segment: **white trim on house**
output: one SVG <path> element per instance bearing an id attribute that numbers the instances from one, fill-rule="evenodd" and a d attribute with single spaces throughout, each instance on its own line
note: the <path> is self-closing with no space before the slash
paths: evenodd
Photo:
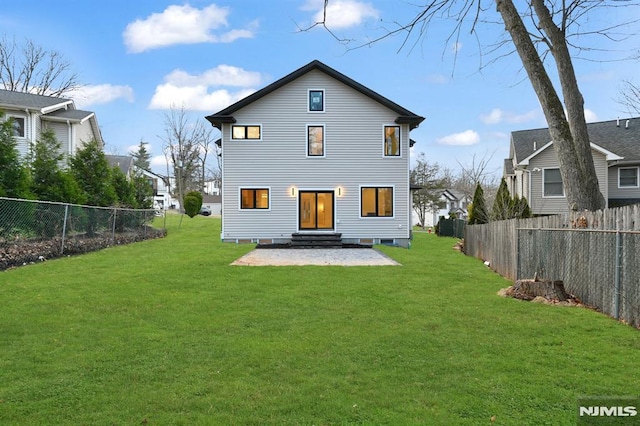
<path id="1" fill-rule="evenodd" d="M 640 167 L 636 166 L 635 167 L 631 166 L 632 167 L 620 167 L 617 169 L 618 173 L 617 183 L 618 189 L 635 189 L 640 187 Z M 621 178 L 620 174 L 621 170 L 625 170 L 623 169 L 635 169 L 636 173 L 636 185 L 634 186 L 630 185 L 626 185 L 624 186 L 620 185 L 620 178 Z"/>
<path id="2" fill-rule="evenodd" d="M 607 161 L 612 161 L 621 160 L 625 157 L 622 157 L 593 143 L 590 143 L 590 148 L 605 155 Z M 547 143 L 529 156 L 516 165 L 519 166 L 528 166 L 531 159 L 537 156 L 542 152 L 548 148 L 553 145 L 553 141 Z"/>
<path id="3" fill-rule="evenodd" d="M 556 170 L 560 171 L 559 167 L 544 167 L 546 168 L 542 168 L 542 180 L 541 178 L 542 184 L 541 193 L 543 199 L 548 198 L 552 198 L 557 199 L 566 198 L 566 195 L 564 183 L 561 176 L 562 191 L 562 195 L 545 195 L 545 175 L 547 170 Z"/>

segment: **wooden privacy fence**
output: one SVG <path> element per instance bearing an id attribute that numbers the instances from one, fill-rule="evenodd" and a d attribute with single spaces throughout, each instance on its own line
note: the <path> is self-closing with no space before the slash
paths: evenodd
<path id="1" fill-rule="evenodd" d="M 464 250 L 466 254 L 489 262 L 490 268 L 512 281 L 530 278 L 536 273 L 542 278 L 554 280 L 563 280 L 566 289 L 587 304 L 594 306 L 613 317 L 620 318 L 634 325 L 640 324 L 640 263 L 637 258 L 640 253 L 640 205 L 635 205 L 593 212 L 585 212 L 554 216 L 493 222 L 482 225 L 470 225 L 465 228 Z"/>

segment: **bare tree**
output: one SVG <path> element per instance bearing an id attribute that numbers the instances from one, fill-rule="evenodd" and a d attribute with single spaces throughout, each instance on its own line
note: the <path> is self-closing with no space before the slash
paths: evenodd
<path id="1" fill-rule="evenodd" d="M 490 169 L 490 163 L 494 155 L 486 153 L 479 159 L 476 154 L 473 155 L 470 163 L 464 164 L 458 161 L 457 162 L 460 168 L 460 173 L 453 183 L 454 187 L 465 195 L 467 199 L 472 200 L 477 185 L 480 184 L 488 193 L 490 200 L 497 189 L 496 173 L 497 169 Z"/>
<path id="2" fill-rule="evenodd" d="M 191 123 L 184 107 L 178 109 L 172 108 L 165 116 L 165 136 L 159 136 L 164 142 L 163 149 L 171 165 L 176 184 L 174 192 L 180 203 L 181 209 L 183 206 L 184 194 L 193 190 L 202 191 L 200 167 L 200 152 L 201 140 L 203 133 L 201 125 Z"/>
<path id="3" fill-rule="evenodd" d="M 411 184 L 419 186 L 421 188 L 412 191 L 413 207 L 418 217 L 421 226 L 424 229 L 426 221 L 427 213 L 433 213 L 439 211 L 440 197 L 446 185 L 446 177 L 443 173 L 438 163 L 428 163 L 425 153 L 420 153 L 416 161 L 416 165 L 410 170 L 410 178 Z"/>
<path id="4" fill-rule="evenodd" d="M 495 5 L 510 41 L 515 48 L 544 112 L 557 155 L 569 208 L 573 210 L 596 210 L 605 206 L 604 199 L 600 191 L 593 161 L 584 113 L 584 101 L 577 83 L 570 49 L 576 52 L 583 52 L 590 49 L 589 45 L 578 46 L 573 40 L 584 40 L 589 36 L 601 36 L 611 40 L 618 40 L 634 35 L 638 20 L 633 18 L 626 21 L 607 25 L 603 28 L 592 28 L 590 20 L 603 7 L 626 7 L 625 16 L 638 16 L 627 8 L 639 6 L 637 2 L 630 0 L 576 0 L 559 2 L 548 0 L 531 0 L 518 2 L 519 10 L 512 0 L 495 0 Z M 395 23 L 395 28 L 364 44 L 370 45 L 384 38 L 398 34 L 404 37 L 403 46 L 414 36 L 418 40 L 425 40 L 429 24 L 438 19 L 453 19 L 453 28 L 447 41 L 458 40 L 466 23 L 470 24 L 470 32 L 474 34 L 479 23 L 486 24 L 489 20 L 490 3 L 482 0 L 429 0 L 407 24 Z M 563 101 L 553 84 L 543 60 L 550 56 L 555 63 Z M 316 23 L 311 27 L 321 25 L 327 28 L 326 11 L 329 0 L 324 1 L 324 21 Z M 629 35 L 622 32 L 629 27 Z"/>
<path id="5" fill-rule="evenodd" d="M 62 97 L 67 93 L 80 87 L 77 74 L 72 72 L 70 63 L 59 52 L 46 50 L 42 47 L 37 45 L 31 40 L 25 39 L 24 44 L 18 44 L 15 39 L 8 40 L 5 35 L 0 41 L 0 86 L 6 90 L 58 97 Z"/>
<path id="6" fill-rule="evenodd" d="M 630 80 L 623 80 L 623 86 L 618 97 L 617 102 L 624 107 L 631 113 L 640 114 L 640 86 L 636 84 Z"/>

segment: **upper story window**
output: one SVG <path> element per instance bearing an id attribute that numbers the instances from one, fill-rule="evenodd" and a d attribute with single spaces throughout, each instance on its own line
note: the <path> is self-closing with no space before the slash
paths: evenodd
<path id="1" fill-rule="evenodd" d="M 324 125 L 308 125 L 307 128 L 307 156 L 317 156 L 321 157 L 325 155 L 324 150 L 324 133 Z"/>
<path id="2" fill-rule="evenodd" d="M 562 179 L 559 168 L 554 168 L 552 169 L 543 169 L 543 196 L 548 197 L 564 197 L 564 191 Z"/>
<path id="3" fill-rule="evenodd" d="M 24 117 L 12 116 L 8 116 L 9 120 L 11 120 L 13 131 L 13 136 L 16 137 L 20 138 L 24 138 L 26 134 L 25 127 L 25 119 Z"/>
<path id="4" fill-rule="evenodd" d="M 232 139 L 245 140 L 261 140 L 261 125 L 232 125 Z"/>
<path id="5" fill-rule="evenodd" d="M 384 126 L 384 156 L 400 156 L 400 126 Z"/>
<path id="6" fill-rule="evenodd" d="M 308 90 L 308 112 L 324 112 L 324 90 Z"/>
<path id="7" fill-rule="evenodd" d="M 393 187 L 361 187 L 361 217 L 393 217 Z"/>

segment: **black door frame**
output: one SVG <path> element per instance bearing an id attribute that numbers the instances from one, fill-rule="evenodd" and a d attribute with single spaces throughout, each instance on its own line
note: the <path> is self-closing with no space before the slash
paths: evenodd
<path id="1" fill-rule="evenodd" d="M 298 229 L 301 231 L 333 231 L 335 228 L 335 190 L 298 190 Z M 318 228 L 318 207 L 317 194 L 331 194 L 331 228 Z M 315 227 L 312 228 L 308 227 L 309 228 L 302 227 L 303 206 L 302 201 L 302 194 L 310 194 L 308 193 L 316 194 L 315 201 Z"/>

